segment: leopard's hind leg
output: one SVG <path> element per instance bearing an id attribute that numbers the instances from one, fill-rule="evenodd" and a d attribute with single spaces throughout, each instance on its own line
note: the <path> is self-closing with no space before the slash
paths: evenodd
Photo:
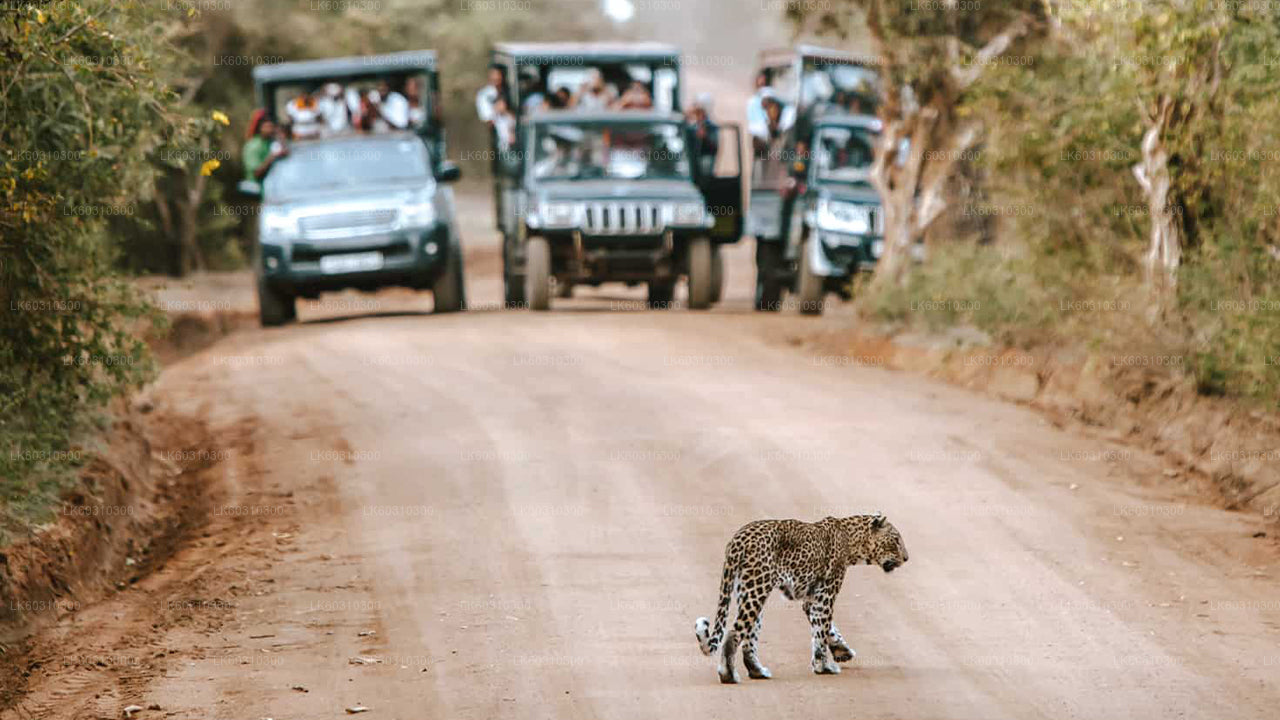
<path id="1" fill-rule="evenodd" d="M 748 633 L 746 640 L 743 646 L 743 660 L 748 672 L 749 677 L 753 679 L 766 679 L 771 678 L 771 671 L 760 662 L 758 655 L 758 641 L 762 623 L 762 608 Z"/>
<path id="2" fill-rule="evenodd" d="M 723 644 L 719 672 L 721 682 L 726 684 L 739 682 L 734 656 L 740 644 L 745 640 L 750 642 L 750 632 L 757 626 L 769 589 L 765 591 L 763 579 L 758 576 L 741 578 L 737 591 L 738 616 L 732 627 L 728 630 Z M 755 663 L 757 671 L 761 666 L 757 658 Z M 753 649 L 750 654 L 755 658 L 755 653 Z M 747 653 L 744 647 L 744 661 Z M 748 666 L 749 673 L 752 667 Z"/>

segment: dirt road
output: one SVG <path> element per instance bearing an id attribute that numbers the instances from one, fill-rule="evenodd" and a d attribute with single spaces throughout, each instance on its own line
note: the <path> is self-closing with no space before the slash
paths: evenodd
<path id="1" fill-rule="evenodd" d="M 1048 424 L 1030 411 L 850 360 L 809 354 L 786 340 L 817 321 L 749 312 L 750 246 L 732 253 L 727 303 L 712 313 L 638 311 L 639 292 L 589 292 L 544 314 L 495 310 L 500 294 L 490 247 L 472 254 L 470 292 L 478 311 L 458 315 L 323 313 L 304 307 L 297 327 L 241 333 L 167 370 L 154 393 L 175 409 L 203 414 L 229 444 L 217 514 L 226 520 L 150 580 L 54 629 L 61 653 L 80 652 L 81 662 L 36 672 L 28 700 L 10 717 L 118 717 L 125 704 L 158 705 L 138 717 L 326 718 L 363 704 L 372 718 L 1118 718 L 1267 718 L 1280 702 L 1280 614 L 1272 540 L 1252 538 L 1258 521 L 1206 507 L 1162 489 L 1159 460 Z M 837 621 L 860 655 L 837 677 L 809 672 L 807 626 L 798 607 L 776 595 L 767 606 L 761 652 L 775 679 L 723 687 L 693 639 L 694 618 L 713 613 L 724 542 L 740 524 L 762 517 L 817 517 L 884 510 L 906 537 L 912 561 L 895 574 L 853 567 L 836 608 Z M 425 297 L 392 295 L 379 301 L 426 308 Z M 82 661 L 95 651 L 115 661 Z"/>

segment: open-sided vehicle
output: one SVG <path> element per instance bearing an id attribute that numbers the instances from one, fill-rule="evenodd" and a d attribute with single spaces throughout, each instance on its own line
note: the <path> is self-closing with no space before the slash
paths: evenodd
<path id="1" fill-rule="evenodd" d="M 808 291 L 813 300 L 814 285 L 801 286 L 801 269 L 806 210 L 816 211 L 820 191 L 806 187 L 811 178 L 810 155 L 815 146 L 815 133 L 826 118 L 862 117 L 864 128 L 850 132 L 868 132 L 872 126 L 879 95 L 875 60 L 817 46 L 801 45 L 794 48 L 762 52 L 759 70 L 771 91 L 786 109 L 787 125 L 777 137 L 754 146 L 746 234 L 755 237 L 757 274 L 755 305 L 758 310 L 780 310 L 784 291 Z M 806 302 L 802 293 L 801 312 L 821 312 L 821 293 L 815 302 Z M 824 281 L 821 286 L 828 289 L 837 289 L 841 283 Z M 883 246 L 873 242 L 865 250 L 877 250 Z"/>
<path id="2" fill-rule="evenodd" d="M 680 115 L 653 111 L 592 112 L 550 111 L 531 116 L 522 132 L 525 161 L 521 164 L 517 197 L 511 207 L 520 209 L 509 217 L 504 268 L 508 299 L 541 311 L 549 307 L 553 283 L 597 285 L 606 282 L 647 283 L 649 304 L 657 309 L 670 306 L 679 277 L 688 278 L 689 308 L 705 309 L 715 301 L 715 256 L 717 243 L 735 241 L 741 232 L 740 173 L 736 167 L 718 174 L 709 165 L 706 173 L 691 156 L 691 134 Z M 728 155 L 738 154 L 737 128 L 722 128 L 721 146 Z"/>
<path id="3" fill-rule="evenodd" d="M 870 183 L 869 173 L 881 125 L 878 119 L 862 115 L 828 115 L 815 121 L 811 134 L 810 158 L 797 195 L 794 211 L 801 223 L 797 248 L 798 264 L 796 291 L 800 311 L 809 315 L 821 312 L 826 294 L 831 292 L 847 296 L 850 277 L 857 272 L 872 270 L 883 249 L 883 215 L 879 196 Z"/>
<path id="4" fill-rule="evenodd" d="M 422 89 L 423 112 L 409 129 L 380 133 L 348 133 L 291 142 L 288 155 L 274 162 L 261 183 L 242 181 L 241 191 L 262 198 L 255 266 L 262 324 L 277 325 L 296 319 L 296 298 L 349 288 L 372 290 L 389 285 L 432 290 L 436 312 L 464 310 L 463 260 L 451 189 L 445 184 L 458 178 L 458 166 L 445 160 L 445 143 L 441 125 L 435 54 L 429 50 L 376 56 L 330 59 L 259 66 L 252 71 L 259 101 L 270 119 L 284 118 L 286 103 L 303 93 L 312 93 L 324 83 L 338 82 L 353 90 L 385 81 L 395 90 L 413 79 Z"/>
<path id="5" fill-rule="evenodd" d="M 499 43 L 493 49 L 491 61 L 502 73 L 507 97 L 519 111 L 513 147 L 494 147 L 496 224 L 503 235 L 505 297 L 508 304 L 544 309 L 550 305 L 543 275 L 552 280 L 556 294 L 566 296 L 576 284 L 597 285 L 604 282 L 648 283 L 653 306 L 666 308 L 681 274 L 691 278 L 690 307 L 705 308 L 719 299 L 724 278 L 719 246 L 741 239 L 743 220 L 740 129 L 735 125 L 720 125 L 717 152 L 709 153 L 696 143 L 680 117 L 680 52 L 673 45 L 642 43 Z M 530 110 L 527 101 L 535 93 L 548 97 L 561 90 L 576 95 L 587 78 L 597 72 L 616 93 L 635 83 L 643 85 L 653 102 L 646 110 Z M 558 158 L 581 165 L 572 175 L 550 170 Z M 704 265 L 710 268 L 707 287 L 702 284 Z M 544 218 L 543 210 L 567 214 Z"/>

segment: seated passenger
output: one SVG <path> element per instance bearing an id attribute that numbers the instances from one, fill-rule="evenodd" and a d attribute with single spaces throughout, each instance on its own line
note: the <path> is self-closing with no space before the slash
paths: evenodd
<path id="1" fill-rule="evenodd" d="M 590 111 L 607 109 L 616 100 L 616 91 L 613 86 L 605 82 L 603 74 L 600 70 L 593 68 L 589 74 L 573 104 L 573 108 Z"/>
<path id="2" fill-rule="evenodd" d="M 426 121 L 426 111 L 422 96 L 422 85 L 420 77 L 410 77 L 405 84 L 405 96 L 408 102 L 409 110 L 409 127 L 414 128 L 422 127 Z"/>
<path id="3" fill-rule="evenodd" d="M 535 75 L 523 74 L 520 80 L 520 95 L 523 99 L 521 106 L 521 113 L 527 115 L 545 108 L 547 104 L 547 97 L 542 91 L 539 81 Z"/>
<path id="4" fill-rule="evenodd" d="M 374 114 L 374 118 L 371 127 L 374 132 L 387 132 L 391 130 L 401 130 L 409 128 L 409 102 L 403 95 L 392 90 L 389 81 L 385 78 L 381 78 L 376 89 L 368 94 L 369 104 Z"/>
<path id="5" fill-rule="evenodd" d="M 652 97 L 644 83 L 634 79 L 629 87 L 615 103 L 614 107 L 621 110 L 636 109 L 651 109 L 653 105 Z"/>
<path id="6" fill-rule="evenodd" d="M 354 125 L 352 121 L 352 111 L 341 85 L 335 82 L 329 82 L 322 87 L 321 96 L 317 102 L 317 107 L 323 121 L 322 134 L 327 137 L 342 134 L 349 131 Z"/>
<path id="7" fill-rule="evenodd" d="M 312 139 L 320 136 L 322 125 L 322 117 L 315 98 L 310 93 L 302 93 L 291 100 L 286 106 L 285 111 L 292 127 L 293 137 L 300 139 Z"/>
<path id="8" fill-rule="evenodd" d="M 556 89 L 549 98 L 549 106 L 553 109 L 565 109 L 570 108 L 573 100 L 571 91 L 566 87 L 563 86 Z"/>

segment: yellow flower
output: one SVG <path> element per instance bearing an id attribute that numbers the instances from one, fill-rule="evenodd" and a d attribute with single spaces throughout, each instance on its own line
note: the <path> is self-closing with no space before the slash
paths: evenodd
<path id="1" fill-rule="evenodd" d="M 40 24 L 44 24 L 47 22 L 47 18 L 42 10 L 37 9 L 37 14 L 36 12 L 37 20 Z"/>
<path id="2" fill-rule="evenodd" d="M 230 124 L 229 118 L 222 111 L 215 110 L 210 114 L 213 120 L 225 126 Z"/>
<path id="3" fill-rule="evenodd" d="M 210 159 L 203 163 L 200 169 L 200 174 L 203 176 L 210 176 L 213 172 L 219 168 L 221 164 L 219 160 L 215 159 Z"/>

